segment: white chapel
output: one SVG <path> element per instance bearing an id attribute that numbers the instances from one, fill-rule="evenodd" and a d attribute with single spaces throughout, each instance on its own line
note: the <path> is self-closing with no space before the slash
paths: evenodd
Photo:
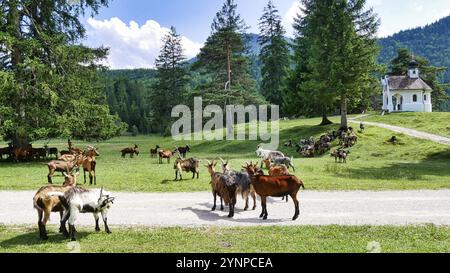
<path id="1" fill-rule="evenodd" d="M 410 64 L 408 72 L 406 76 L 386 76 L 382 79 L 383 95 L 383 111 L 388 112 L 432 112 L 432 107 L 431 94 L 433 91 L 429 85 L 420 78 L 418 65 L 417 61 L 412 60 Z"/>

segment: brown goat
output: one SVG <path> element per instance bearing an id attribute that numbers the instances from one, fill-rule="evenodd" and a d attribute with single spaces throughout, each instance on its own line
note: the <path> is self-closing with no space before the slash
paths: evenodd
<path id="1" fill-rule="evenodd" d="M 214 199 L 214 205 L 211 211 L 215 211 L 216 207 L 216 199 L 219 195 L 221 202 L 221 210 L 224 210 L 223 203 L 225 201 L 225 205 L 229 205 L 229 213 L 228 217 L 231 218 L 234 216 L 234 208 L 237 200 L 236 196 L 237 186 L 234 182 L 231 176 L 215 172 L 215 167 L 218 163 L 213 161 L 211 162 L 208 161 L 208 164 L 204 166 L 206 166 L 211 176 L 211 182 L 210 182 Z"/>
<path id="2" fill-rule="evenodd" d="M 202 161 L 192 158 L 185 160 L 181 158 L 181 155 L 180 158 L 176 159 L 174 166 L 176 176 L 175 181 L 179 180 L 178 179 L 178 174 L 180 177 L 180 181 L 183 180 L 182 175 L 183 172 L 192 172 L 193 176 L 192 175 L 192 179 L 194 179 L 196 175 L 198 180 L 199 178 L 199 163 Z"/>
<path id="3" fill-rule="evenodd" d="M 159 152 L 160 146 L 158 145 L 156 145 L 155 149 L 150 149 L 150 156 L 152 157 L 156 157 L 158 154 L 158 150 Z"/>
<path id="4" fill-rule="evenodd" d="M 166 151 L 159 151 L 158 154 L 159 160 L 159 164 L 160 164 L 164 163 L 162 161 L 163 159 L 167 159 L 167 163 L 170 164 L 170 160 L 173 155 L 173 152 L 168 150 Z"/>
<path id="5" fill-rule="evenodd" d="M 256 165 L 247 165 L 246 169 L 250 176 L 252 184 L 256 192 L 261 198 L 262 212 L 260 216 L 263 220 L 267 220 L 268 215 L 267 208 L 267 197 L 283 197 L 288 195 L 291 196 L 295 206 L 295 213 L 293 219 L 294 221 L 298 218 L 299 214 L 299 203 L 297 197 L 300 188 L 304 188 L 304 184 L 301 180 L 294 176 L 278 176 L 278 177 L 258 175 L 255 169 Z"/>
<path id="6" fill-rule="evenodd" d="M 135 143 L 134 148 L 131 147 L 123 149 L 124 150 L 121 150 L 122 157 L 125 158 L 126 155 L 129 154 L 131 159 L 132 158 L 133 158 L 136 153 L 137 157 L 139 154 L 138 144 L 137 146 Z"/>
<path id="7" fill-rule="evenodd" d="M 38 225 L 41 238 L 45 240 L 49 238 L 48 237 L 46 229 L 46 225 L 49 219 L 52 212 L 59 212 L 62 220 L 63 216 L 64 208 L 60 201 L 59 197 L 55 196 L 49 196 L 49 193 L 54 192 L 61 192 L 63 193 L 76 186 L 76 178 L 79 174 L 78 172 L 75 174 L 69 173 L 71 174 L 64 173 L 65 179 L 63 186 L 47 186 L 40 188 L 33 198 L 33 205 L 36 210 L 37 208 L 38 216 Z M 61 220 L 60 228 L 60 232 L 67 236 L 69 235 L 64 223 Z"/>
<path id="8" fill-rule="evenodd" d="M 68 162 L 57 160 L 52 161 L 47 164 L 49 170 L 48 179 L 48 183 L 52 184 L 52 178 L 55 172 L 70 173 L 76 168 L 79 167 L 82 162 L 82 157 L 78 155 L 74 158 L 74 160 Z"/>
<path id="9" fill-rule="evenodd" d="M 96 161 L 96 157 L 101 155 L 97 152 L 97 149 L 91 146 L 88 146 L 88 150 L 84 153 L 82 160 L 82 165 L 84 177 L 84 184 L 86 184 L 86 172 L 90 173 L 89 174 L 90 185 L 92 185 L 94 179 L 94 185 L 96 185 L 96 166 L 97 162 Z"/>

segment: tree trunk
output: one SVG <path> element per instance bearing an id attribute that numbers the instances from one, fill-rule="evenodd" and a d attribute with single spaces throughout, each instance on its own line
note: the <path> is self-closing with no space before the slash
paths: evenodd
<path id="1" fill-rule="evenodd" d="M 322 121 L 320 125 L 320 126 L 324 126 L 332 124 L 333 122 L 330 121 L 327 116 L 327 108 L 324 104 L 322 107 Z"/>
<path id="2" fill-rule="evenodd" d="M 341 95 L 341 129 L 345 129 L 344 130 L 348 129 L 348 125 L 347 110 L 347 99 L 346 95 Z"/>
<path id="3" fill-rule="evenodd" d="M 228 90 L 230 89 L 231 85 L 231 49 L 229 45 L 228 44 L 227 51 L 227 81 L 225 85 L 225 108 L 226 110 L 226 106 L 230 103 L 229 98 Z M 234 129 L 232 124 L 231 124 L 233 119 L 230 112 L 228 111 L 227 110 L 226 118 L 227 122 L 226 127 L 227 125 L 227 134 L 230 138 L 234 133 Z"/>

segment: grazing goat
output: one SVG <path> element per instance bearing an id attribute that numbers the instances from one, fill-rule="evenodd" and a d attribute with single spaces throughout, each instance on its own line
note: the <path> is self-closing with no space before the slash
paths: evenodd
<path id="1" fill-rule="evenodd" d="M 192 158 L 184 160 L 181 156 L 175 161 L 174 167 L 176 176 L 175 181 L 179 180 L 178 179 L 178 174 L 180 177 L 180 181 L 183 180 L 182 175 L 183 172 L 192 172 L 193 176 L 192 175 L 192 179 L 194 179 L 196 175 L 198 180 L 199 178 L 199 163 L 202 161 Z"/>
<path id="2" fill-rule="evenodd" d="M 68 162 L 57 160 L 52 161 L 46 164 L 47 165 L 49 170 L 48 179 L 48 183 L 52 184 L 52 178 L 55 172 L 60 172 L 65 173 L 63 172 L 69 173 L 71 172 L 81 164 L 81 161 L 82 157 L 80 156 L 76 156 L 73 160 Z"/>
<path id="3" fill-rule="evenodd" d="M 362 121 L 360 124 L 360 128 L 361 132 L 365 132 L 365 125 Z"/>
<path id="4" fill-rule="evenodd" d="M 54 155 L 57 160 L 58 156 L 58 149 L 56 148 L 51 148 L 47 146 L 49 145 L 45 145 L 44 148 L 46 149 L 47 153 L 47 154 L 49 157 L 53 155 Z"/>
<path id="5" fill-rule="evenodd" d="M 150 149 L 150 153 L 151 157 L 156 157 L 158 153 L 158 151 L 160 148 L 160 146 L 158 145 L 156 145 L 155 149 Z"/>
<path id="6" fill-rule="evenodd" d="M 190 148 L 187 144 L 185 147 L 175 147 L 177 148 L 173 151 L 174 155 L 177 151 L 183 158 L 185 158 L 187 153 L 190 152 Z"/>
<path id="7" fill-rule="evenodd" d="M 213 161 L 211 162 L 207 161 L 208 164 L 204 166 L 206 166 L 211 176 L 211 182 L 212 191 L 214 199 L 214 205 L 211 211 L 215 211 L 216 207 L 216 199 L 219 195 L 221 202 L 221 210 L 224 210 L 223 203 L 225 201 L 225 205 L 229 205 L 229 213 L 228 217 L 230 218 L 234 217 L 234 209 L 236 202 L 236 198 L 237 186 L 233 178 L 228 175 L 215 172 L 215 167 L 218 163 Z"/>
<path id="8" fill-rule="evenodd" d="M 136 153 L 137 157 L 139 154 L 138 144 L 137 146 L 135 143 L 134 148 L 131 147 L 123 149 L 122 151 L 121 149 L 122 158 L 125 158 L 126 155 L 129 154 L 131 159 L 132 158 L 133 158 Z"/>
<path id="9" fill-rule="evenodd" d="M 47 152 L 45 148 L 32 148 L 31 154 L 32 158 L 38 159 L 46 159 L 47 155 Z"/>
<path id="10" fill-rule="evenodd" d="M 170 164 L 170 160 L 173 155 L 173 152 L 168 150 L 166 151 L 159 151 L 158 154 L 159 160 L 159 164 L 160 164 L 164 163 L 162 161 L 163 159 L 167 159 L 167 163 Z"/>
<path id="11" fill-rule="evenodd" d="M 293 218 L 294 222 L 298 217 L 300 212 L 299 209 L 299 203 L 297 197 L 300 188 L 304 188 L 304 184 L 301 180 L 294 176 L 278 176 L 278 177 L 258 175 L 255 170 L 256 165 L 247 165 L 246 169 L 251 178 L 251 182 L 256 192 L 261 198 L 262 212 L 260 216 L 263 220 L 267 220 L 268 215 L 267 208 L 267 197 L 283 197 L 288 195 L 291 196 L 295 206 L 295 213 Z"/>
<path id="12" fill-rule="evenodd" d="M 335 162 L 337 163 L 339 158 L 339 163 L 347 163 L 347 158 L 350 153 L 349 151 L 346 151 L 342 149 L 338 149 L 340 150 L 336 150 L 331 153 L 331 157 L 333 157 L 335 158 Z"/>
<path id="13" fill-rule="evenodd" d="M 52 212 L 59 212 L 62 220 L 63 214 L 64 209 L 58 197 L 50 196 L 49 197 L 49 193 L 54 192 L 59 192 L 63 193 L 76 186 L 77 183 L 76 178 L 79 174 L 78 171 L 76 174 L 70 173 L 71 174 L 64 173 L 65 179 L 63 186 L 47 186 L 40 188 L 33 198 L 33 207 L 37 210 L 38 214 L 38 225 L 41 238 L 45 240 L 49 238 L 48 237 L 46 229 L 46 225 L 49 219 Z M 68 237 L 68 233 L 64 223 L 61 221 L 60 232 L 61 232 Z"/>
<path id="14" fill-rule="evenodd" d="M 17 163 L 20 160 L 25 160 L 31 157 L 32 155 L 32 147 L 30 143 L 27 147 L 23 148 L 24 147 L 15 148 L 12 153 L 14 157 L 14 159 Z"/>
<path id="15" fill-rule="evenodd" d="M 244 172 L 236 172 L 231 170 L 229 162 L 230 161 L 224 162 L 224 160 L 220 158 L 222 162 L 222 170 L 224 174 L 231 176 L 234 180 L 237 186 L 237 194 L 239 194 L 240 192 L 242 198 L 245 202 L 245 206 L 244 211 L 248 210 L 249 206 L 249 196 L 251 196 L 253 200 L 253 206 L 252 210 L 256 210 L 256 195 L 255 191 L 251 185 L 250 180 L 248 173 Z"/>
<path id="16" fill-rule="evenodd" d="M 270 157 L 269 159 L 276 165 L 284 165 L 288 168 L 290 168 L 291 167 L 295 173 L 295 168 L 292 162 L 293 162 L 293 157 L 290 158 L 286 157 Z"/>
<path id="17" fill-rule="evenodd" d="M 73 187 L 63 193 L 61 192 L 54 192 L 49 194 L 52 196 L 58 196 L 61 203 L 64 207 L 64 213 L 63 218 L 61 221 L 64 227 L 67 220 L 69 223 L 69 236 L 72 241 L 76 241 L 76 232 L 75 224 L 79 213 L 92 213 L 94 216 L 96 224 L 95 231 L 100 232 L 99 223 L 99 214 L 101 214 L 105 226 L 105 230 L 108 234 L 111 233 L 107 221 L 107 215 L 109 210 L 115 199 L 115 197 L 111 197 L 110 194 L 102 190 L 91 190 L 93 191 L 81 188 Z"/>

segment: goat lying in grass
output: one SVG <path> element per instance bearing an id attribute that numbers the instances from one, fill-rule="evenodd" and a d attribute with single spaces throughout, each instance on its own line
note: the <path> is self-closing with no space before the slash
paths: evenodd
<path id="1" fill-rule="evenodd" d="M 261 198 L 262 212 L 260 218 L 266 220 L 268 216 L 267 207 L 267 197 L 283 197 L 288 195 L 291 196 L 295 206 L 295 213 L 293 219 L 294 221 L 298 218 L 299 214 L 299 203 L 297 199 L 297 195 L 300 189 L 305 187 L 301 180 L 294 176 L 279 176 L 277 177 L 260 175 L 257 173 L 256 168 L 257 164 L 247 164 L 246 169 L 251 179 L 251 183 L 254 188 L 256 192 Z"/>
<path id="2" fill-rule="evenodd" d="M 215 172 L 215 168 L 218 163 L 213 161 L 211 162 L 207 161 L 208 164 L 204 166 L 206 166 L 211 176 L 211 182 L 212 191 L 214 199 L 214 205 L 211 211 L 215 211 L 216 207 L 216 199 L 219 195 L 221 202 L 221 210 L 224 210 L 223 202 L 229 206 L 229 213 L 228 217 L 231 218 L 234 216 L 234 209 L 236 202 L 236 198 L 237 186 L 234 180 L 231 176 L 221 173 Z"/>
<path id="3" fill-rule="evenodd" d="M 69 236 L 72 241 L 76 241 L 76 232 L 75 224 L 79 213 L 92 213 L 94 216 L 96 224 L 95 231 L 100 232 L 99 221 L 99 214 L 101 214 L 105 226 L 105 230 L 108 234 L 111 233 L 107 221 L 107 217 L 108 211 L 116 198 L 110 196 L 110 194 L 102 190 L 89 190 L 77 187 L 73 187 L 64 192 L 54 192 L 49 194 L 52 196 L 58 196 L 61 203 L 64 207 L 64 214 L 61 222 L 65 227 L 65 222 L 69 221 Z"/>
<path id="4" fill-rule="evenodd" d="M 223 159 L 219 159 L 222 161 L 222 167 L 223 173 L 232 177 L 237 185 L 237 194 L 241 193 L 242 199 L 246 202 L 244 210 L 248 210 L 249 206 L 249 196 L 251 196 L 253 200 L 253 206 L 252 210 L 256 210 L 256 194 L 254 188 L 251 186 L 249 174 L 245 172 L 236 172 L 231 170 L 230 166 L 229 161 L 225 162 L 224 161 Z"/>
<path id="5" fill-rule="evenodd" d="M 55 192 L 59 192 L 64 193 L 77 185 L 76 177 L 79 175 L 79 171 L 75 174 L 71 173 L 70 174 L 64 173 L 65 179 L 63 186 L 55 186 L 51 185 L 40 188 L 33 198 L 33 204 L 34 208 L 38 211 L 38 225 L 41 238 L 45 240 L 49 238 L 48 237 L 46 229 L 46 225 L 49 219 L 52 212 L 59 212 L 62 220 L 63 214 L 64 209 L 58 197 L 50 196 L 49 193 Z M 67 236 L 68 234 L 65 224 L 61 221 L 60 231 Z"/>

